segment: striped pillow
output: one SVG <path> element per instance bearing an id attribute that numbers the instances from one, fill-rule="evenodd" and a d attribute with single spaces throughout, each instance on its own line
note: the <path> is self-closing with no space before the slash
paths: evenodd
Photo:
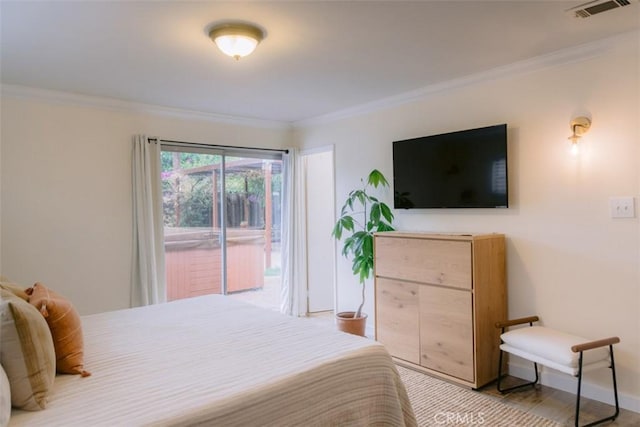
<path id="1" fill-rule="evenodd" d="M 48 327 L 41 314 L 30 304 L 11 293 L 0 289 L 0 362 L 6 373 L 9 380 L 11 391 L 11 402 L 14 407 L 27 410 L 39 410 L 45 408 L 50 394 L 52 390 L 55 376 L 55 354 L 52 337 Z"/>
<path id="2" fill-rule="evenodd" d="M 2 280 L 5 278 L 0 276 L 0 289 L 10 292 L 26 301 L 28 300 L 28 296 L 25 291 L 24 287 L 12 282 L 7 280 Z"/>
<path id="3" fill-rule="evenodd" d="M 37 283 L 26 291 L 29 296 L 29 303 L 39 310 L 44 317 L 53 337 L 56 359 L 56 369 L 58 373 L 79 374 L 84 377 L 91 375 L 84 369 L 84 347 L 80 316 L 71 303 L 66 299 L 40 283 Z"/>

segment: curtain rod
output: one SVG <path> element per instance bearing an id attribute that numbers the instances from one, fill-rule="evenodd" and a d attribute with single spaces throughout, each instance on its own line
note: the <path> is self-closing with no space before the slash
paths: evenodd
<path id="1" fill-rule="evenodd" d="M 223 145 L 219 145 L 199 143 L 181 141 L 167 140 L 156 138 L 149 138 L 149 140 L 160 142 L 161 144 L 164 143 L 180 145 L 186 145 L 201 148 L 217 148 L 239 150 L 253 150 L 271 152 L 279 152 L 287 154 L 289 153 L 289 149 L 278 149 L 262 148 L 242 147 Z"/>

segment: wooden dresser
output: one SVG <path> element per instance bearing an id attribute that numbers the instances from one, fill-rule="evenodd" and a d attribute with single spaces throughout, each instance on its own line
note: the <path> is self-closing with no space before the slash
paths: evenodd
<path id="1" fill-rule="evenodd" d="M 475 388 L 480 387 L 497 378 L 497 368 L 499 353 L 499 330 L 494 327 L 495 322 L 506 318 L 505 240 L 503 234 L 471 235 L 387 232 L 375 234 L 375 283 L 376 337 L 399 363 Z"/>

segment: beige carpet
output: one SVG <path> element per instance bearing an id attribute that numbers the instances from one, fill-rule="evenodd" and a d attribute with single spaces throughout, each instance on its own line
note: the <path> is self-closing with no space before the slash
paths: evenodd
<path id="1" fill-rule="evenodd" d="M 464 388 L 403 367 L 398 366 L 398 370 L 405 385 L 417 419 L 420 427 L 434 426 L 463 426 L 518 427 L 557 427 L 561 425 L 557 423 L 506 405 L 494 399 L 479 392 Z"/>

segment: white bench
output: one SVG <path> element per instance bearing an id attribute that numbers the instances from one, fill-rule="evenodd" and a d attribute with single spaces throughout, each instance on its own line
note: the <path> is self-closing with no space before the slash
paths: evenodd
<path id="1" fill-rule="evenodd" d="M 586 371 L 601 368 L 611 368 L 612 374 L 615 403 L 615 414 L 583 426 L 592 426 L 606 421 L 613 420 L 618 416 L 619 410 L 613 350 L 613 345 L 620 342 L 619 337 L 614 337 L 593 341 L 546 327 L 532 325 L 539 320 L 538 315 L 524 318 L 497 322 L 496 327 L 502 330 L 501 339 L 497 386 L 499 392 L 504 393 L 519 388 L 536 384 L 539 378 L 538 373 L 538 364 L 566 373 L 578 378 L 575 414 L 575 427 L 579 426 L 579 417 L 582 374 Z M 534 362 L 535 377 L 533 381 L 506 388 L 501 388 L 503 357 L 503 352 L 510 353 L 528 360 Z M 521 327 L 506 331 L 510 326 L 523 325 L 529 323 L 529 327 Z"/>

